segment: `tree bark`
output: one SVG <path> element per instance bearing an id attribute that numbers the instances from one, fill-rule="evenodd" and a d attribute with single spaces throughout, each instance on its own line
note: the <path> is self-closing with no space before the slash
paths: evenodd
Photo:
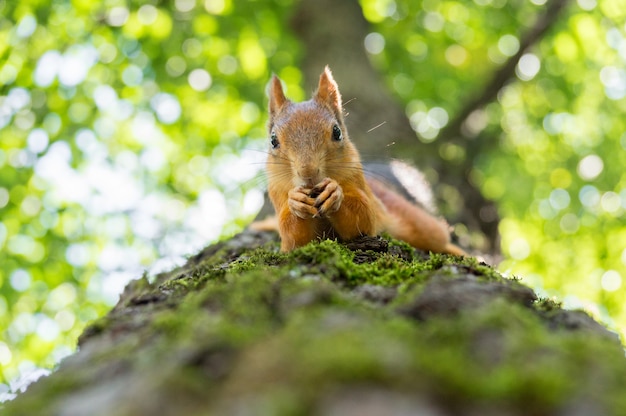
<path id="1" fill-rule="evenodd" d="M 13 401 L 0 406 L 0 413 L 15 416 L 37 416 L 250 415 L 299 415 L 500 414 L 504 415 L 553 414 L 623 414 L 626 404 L 623 388 L 626 377 L 626 361 L 619 339 L 583 312 L 562 310 L 553 300 L 538 300 L 532 290 L 513 280 L 505 279 L 488 266 L 473 259 L 420 253 L 396 242 L 378 238 L 364 238 L 344 246 L 330 241 L 315 243 L 287 255 L 279 253 L 275 233 L 245 232 L 193 255 L 184 266 L 152 278 L 144 277 L 128 285 L 114 310 L 88 328 L 80 338 L 80 351 L 63 361 L 55 373 L 38 381 Z"/>

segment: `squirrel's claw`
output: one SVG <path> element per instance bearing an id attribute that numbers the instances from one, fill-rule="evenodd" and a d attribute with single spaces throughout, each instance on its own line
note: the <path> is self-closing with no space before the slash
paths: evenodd
<path id="1" fill-rule="evenodd" d="M 311 190 L 301 187 L 297 187 L 288 192 L 288 206 L 291 213 L 302 219 L 306 219 L 315 218 L 319 213 L 317 207 L 315 207 L 315 199 L 309 196 Z"/>
<path id="2" fill-rule="evenodd" d="M 341 186 L 334 180 L 327 178 L 321 183 L 325 183 L 323 191 L 319 194 L 315 200 L 315 206 L 319 211 L 320 216 L 323 216 L 327 214 L 336 212 L 340 207 L 343 201 L 344 195 Z"/>

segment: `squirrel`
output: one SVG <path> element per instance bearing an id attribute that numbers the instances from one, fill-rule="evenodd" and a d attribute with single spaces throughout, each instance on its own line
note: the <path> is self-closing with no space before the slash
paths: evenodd
<path id="1" fill-rule="evenodd" d="M 333 238 L 346 241 L 362 236 L 373 236 L 385 232 L 421 250 L 458 255 L 467 255 L 463 250 L 451 242 L 448 224 L 398 193 L 386 182 L 364 174 L 359 152 L 349 138 L 344 121 L 341 96 L 337 85 L 327 65 L 320 77 L 317 90 L 309 101 L 293 103 L 285 96 L 280 79 L 274 74 L 269 85 L 269 150 L 266 166 L 268 181 L 268 193 L 276 214 L 273 218 L 253 224 L 253 228 L 278 230 L 281 241 L 281 251 L 290 251 L 319 238 Z"/>

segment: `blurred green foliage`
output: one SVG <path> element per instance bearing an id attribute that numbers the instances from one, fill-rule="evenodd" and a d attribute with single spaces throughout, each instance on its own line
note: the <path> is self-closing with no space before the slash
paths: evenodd
<path id="1" fill-rule="evenodd" d="M 287 19 L 296 1 L 184 0 L 157 3 L 114 0 L 0 1 L 0 384 L 38 367 L 49 367 L 74 348 L 76 338 L 87 322 L 106 312 L 128 280 L 139 276 L 145 268 L 152 274 L 222 235 L 242 229 L 259 205 L 262 186 L 255 176 L 264 159 L 264 85 L 273 71 L 287 83 L 290 98 L 304 99 L 299 62 L 304 53 L 288 29 Z M 480 141 L 491 142 L 470 175 L 486 196 L 499 202 L 503 253 L 502 271 L 514 273 L 546 295 L 567 294 L 565 305 L 584 307 L 626 333 L 626 222 L 626 120 L 626 0 L 580 0 L 572 4 L 549 34 L 520 60 L 516 79 L 499 92 L 497 101 L 472 114 L 464 128 L 469 132 L 468 147 Z M 375 66 L 385 75 L 389 88 L 406 103 L 407 115 L 422 141 L 444 140 L 437 133 L 468 98 L 480 92 L 490 74 L 518 51 L 521 36 L 544 6 L 545 0 L 476 0 L 469 2 L 442 0 L 360 0 L 373 31 L 363 40 Z M 453 164 L 463 159 L 466 149 L 457 145 L 441 145 L 441 157 Z"/>

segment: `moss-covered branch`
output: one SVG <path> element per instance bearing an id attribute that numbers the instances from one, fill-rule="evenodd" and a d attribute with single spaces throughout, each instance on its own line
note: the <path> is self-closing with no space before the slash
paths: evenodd
<path id="1" fill-rule="evenodd" d="M 619 339 L 582 312 L 563 311 L 554 301 L 536 299 L 534 292 L 517 281 L 504 278 L 490 267 L 473 259 L 420 253 L 399 242 L 369 238 L 345 245 L 330 241 L 312 244 L 286 255 L 278 252 L 274 234 L 245 232 L 228 241 L 213 245 L 189 259 L 185 266 L 150 280 L 145 277 L 129 285 L 114 310 L 93 325 L 82 335 L 79 352 L 64 361 L 52 375 L 38 382 L 3 409 L 10 415 L 155 415 L 235 414 L 268 415 L 361 414 L 379 409 L 386 414 L 465 414 L 548 415 L 584 410 L 582 414 L 618 414 L 626 409 L 623 387 L 626 382 L 626 362 Z"/>

